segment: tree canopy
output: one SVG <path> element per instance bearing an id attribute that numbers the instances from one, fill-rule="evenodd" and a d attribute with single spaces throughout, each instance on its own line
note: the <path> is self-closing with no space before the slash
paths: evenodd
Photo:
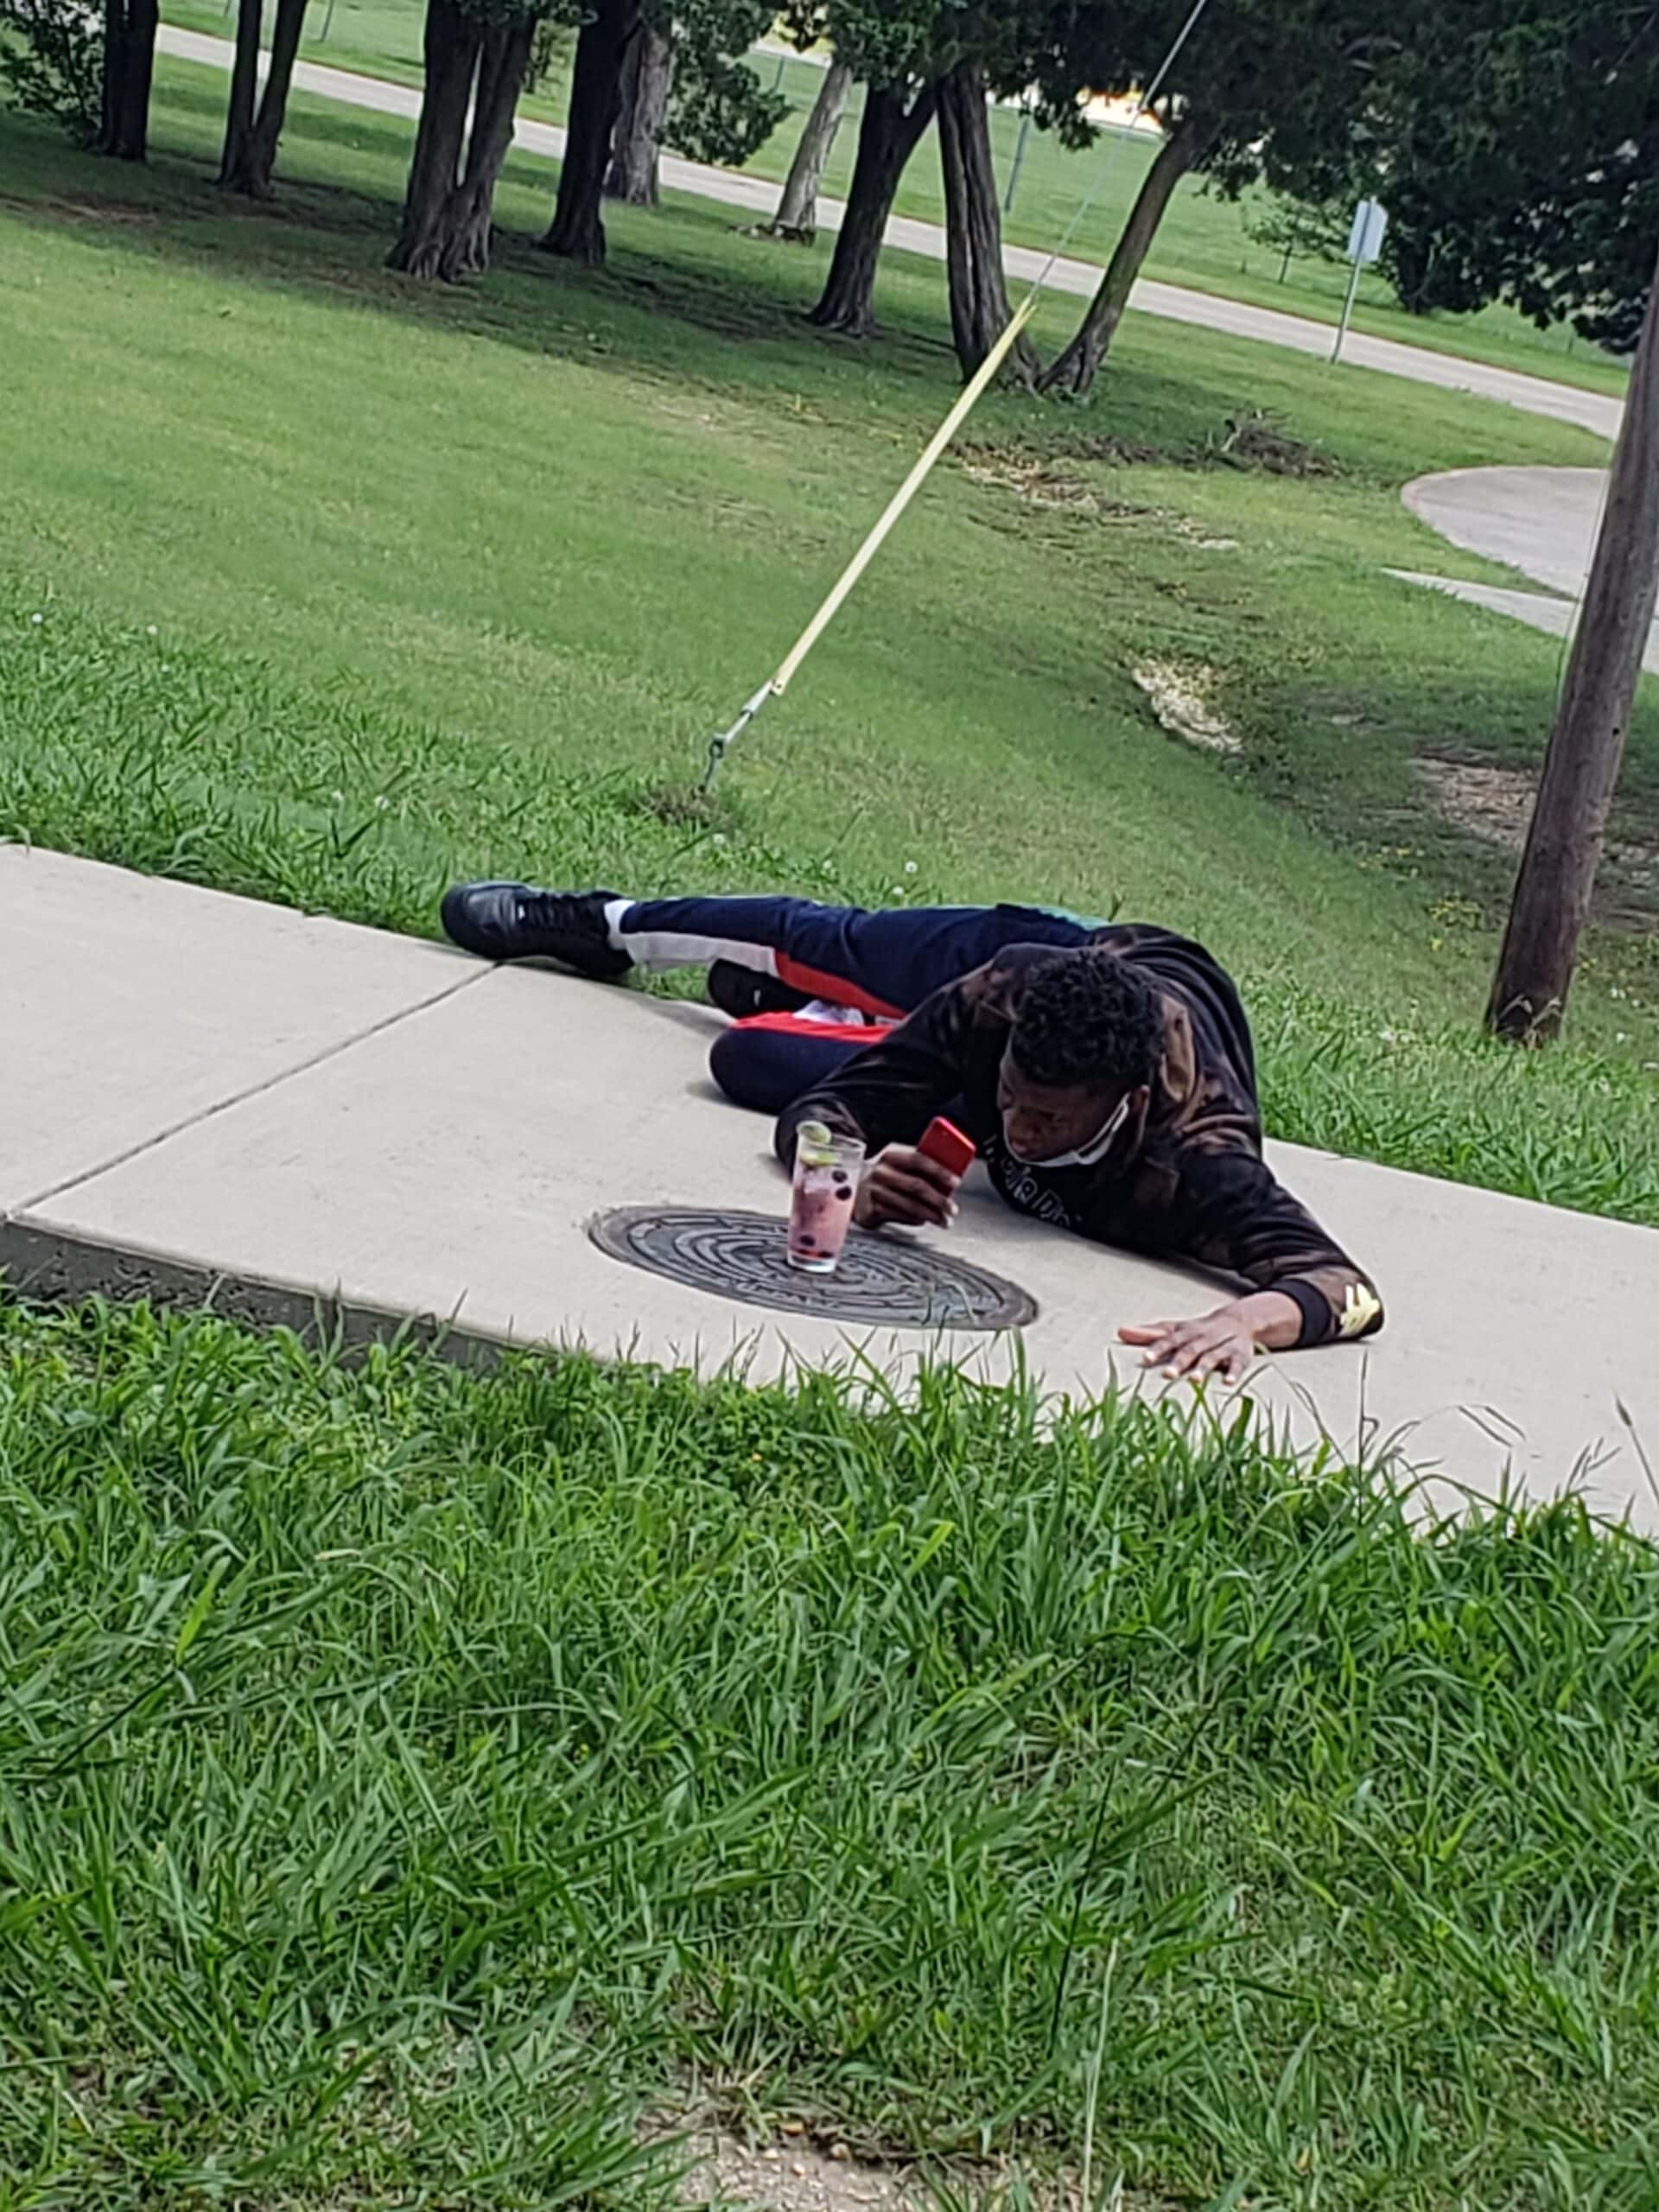
<path id="1" fill-rule="evenodd" d="M 1541 325 L 1569 320 L 1582 335 L 1619 351 L 1633 348 L 1639 333 L 1659 227 L 1659 12 L 1621 0 L 1489 0 L 1424 25 L 1424 38 L 1391 66 L 1397 91 L 1388 109 L 1376 162 L 1392 219 L 1383 264 L 1407 307 L 1469 311 L 1503 299 Z"/>
<path id="2" fill-rule="evenodd" d="M 788 100 L 763 85 L 742 58 L 772 25 L 775 13 L 768 0 L 663 0 L 660 23 L 671 35 L 674 55 L 673 88 L 670 105 L 668 139 L 677 149 L 694 160 L 740 167 L 753 157 L 787 111 Z"/>

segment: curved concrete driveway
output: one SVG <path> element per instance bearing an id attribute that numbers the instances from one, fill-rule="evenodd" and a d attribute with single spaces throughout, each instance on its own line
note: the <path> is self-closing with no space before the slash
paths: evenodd
<path id="1" fill-rule="evenodd" d="M 1446 389 L 1463 391 L 1583 428 L 1611 441 L 1618 434 L 1623 404 L 1618 398 L 1387 339 L 1351 331 L 1343 358 L 1351 364 Z M 1144 278 L 1135 288 L 1130 304 L 1139 311 L 1328 359 L 1334 333 L 1328 324 Z M 310 94 L 413 120 L 419 115 L 422 95 L 413 87 L 318 64 L 301 62 L 295 67 L 294 85 Z M 776 210 L 780 188 L 757 177 L 664 156 L 661 172 L 665 187 L 734 206 L 753 219 L 765 219 Z M 234 58 L 234 47 L 223 39 L 164 25 L 156 37 L 160 49 L 186 60 L 228 70 Z M 942 262 L 945 254 L 944 232 L 938 225 L 896 217 L 887 226 L 886 240 L 899 249 Z M 520 117 L 514 124 L 514 145 L 544 158 L 562 159 L 565 134 L 561 128 Z M 1064 257 L 1047 278 L 1050 290 L 1092 296 L 1103 271 L 1095 264 Z M 1047 266 L 1044 253 L 1008 245 L 1003 256 L 1008 273 L 1028 283 Z M 832 232 L 841 226 L 845 204 L 821 196 L 818 205 L 820 226 Z"/>
<path id="2" fill-rule="evenodd" d="M 1592 556 L 1608 477 L 1603 470 L 1536 467 L 1494 467 L 1440 473 L 1406 485 L 1402 496 L 1408 508 L 1453 545 L 1517 569 L 1559 597 L 1420 572 L 1389 570 L 1390 575 L 1510 617 L 1551 635 L 1565 638 L 1573 629 Z M 1659 674 L 1659 622 L 1656 622 L 1643 661 L 1649 671 Z"/>
<path id="3" fill-rule="evenodd" d="M 1514 567 L 1551 589 L 1576 600 L 1587 576 L 1607 480 L 1605 470 L 1536 467 L 1491 467 L 1445 472 L 1420 478 L 1406 486 L 1402 496 L 1409 510 L 1453 544 Z"/>

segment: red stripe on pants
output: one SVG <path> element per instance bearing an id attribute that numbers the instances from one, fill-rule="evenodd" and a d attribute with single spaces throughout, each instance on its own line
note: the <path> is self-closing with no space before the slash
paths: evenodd
<path id="1" fill-rule="evenodd" d="M 795 988 L 833 1004 L 853 1007 L 891 1024 L 904 1019 L 904 1010 L 864 992 L 846 979 L 805 966 L 779 951 L 774 958 L 779 980 Z"/>

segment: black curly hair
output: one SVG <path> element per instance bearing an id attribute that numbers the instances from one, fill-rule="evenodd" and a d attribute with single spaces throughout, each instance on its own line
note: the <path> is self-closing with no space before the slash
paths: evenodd
<path id="1" fill-rule="evenodd" d="M 1119 956 L 1103 948 L 1087 947 L 1058 954 L 1034 969 L 1015 1016 L 1009 1047 L 1016 1069 L 1035 1085 L 1054 1088 L 1109 1078 L 1134 1086 L 1151 1082 L 1163 1048 L 1163 1017 L 1155 993 Z"/>

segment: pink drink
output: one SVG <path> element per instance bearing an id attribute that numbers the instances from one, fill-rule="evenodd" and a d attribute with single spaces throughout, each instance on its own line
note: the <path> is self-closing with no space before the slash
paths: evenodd
<path id="1" fill-rule="evenodd" d="M 851 1221 L 866 1147 L 861 1141 L 833 1135 L 823 1123 L 805 1122 L 798 1132 L 793 1186 L 788 1229 L 787 1255 L 790 1265 L 804 1271 L 830 1274 L 836 1267 Z"/>

